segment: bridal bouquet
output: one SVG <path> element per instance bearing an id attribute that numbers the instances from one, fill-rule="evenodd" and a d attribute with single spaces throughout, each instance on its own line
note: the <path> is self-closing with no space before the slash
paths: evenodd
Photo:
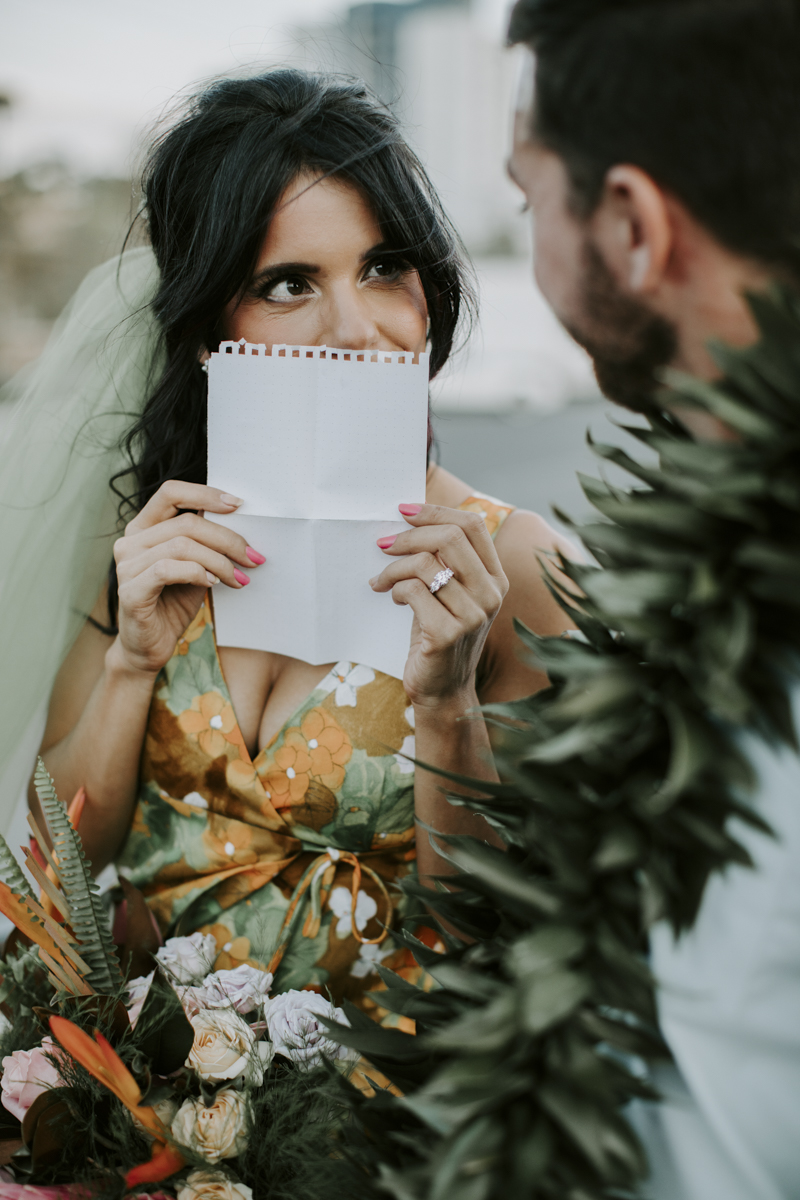
<path id="1" fill-rule="evenodd" d="M 259 1195 L 278 1195 L 277 1175 L 289 1183 L 312 1145 L 323 1153 L 332 1126 L 323 1087 L 332 1065 L 347 1070 L 353 1054 L 331 1039 L 326 1022 L 347 1023 L 343 1013 L 318 993 L 292 990 L 272 996 L 272 975 L 248 965 L 213 972 L 216 940 L 200 933 L 170 939 L 156 951 L 150 973 L 125 982 L 109 930 L 108 917 L 86 865 L 80 840 L 40 762 L 36 783 L 53 850 L 31 821 L 42 856 L 28 855 L 27 865 L 43 890 L 37 899 L 4 841 L 0 840 L 0 909 L 13 921 L 24 943 L 1 963 L 0 1004 L 8 1025 L 0 1037 L 2 1072 L 0 1086 L 0 1196 L 33 1198 L 36 1184 L 49 1197 L 143 1194 L 180 1200 L 258 1200 Z"/>

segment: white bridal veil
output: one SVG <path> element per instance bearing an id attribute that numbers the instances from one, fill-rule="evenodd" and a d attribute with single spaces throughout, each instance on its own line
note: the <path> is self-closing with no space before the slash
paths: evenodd
<path id="1" fill-rule="evenodd" d="M 151 249 L 134 249 L 91 271 L 61 316 L 40 359 L 25 368 L 0 391 L 0 787 L 0 831 L 6 831 L 32 768 L 46 704 L 56 672 L 98 595 L 109 566 L 116 527 L 116 503 L 108 481 L 124 464 L 119 440 L 142 409 L 158 345 L 156 323 L 149 306 L 159 278 Z"/>

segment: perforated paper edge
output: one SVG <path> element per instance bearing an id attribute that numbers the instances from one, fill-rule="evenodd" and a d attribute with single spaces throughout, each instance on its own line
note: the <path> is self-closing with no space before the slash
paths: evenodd
<path id="1" fill-rule="evenodd" d="M 430 355 L 426 350 L 417 354 L 411 351 L 357 350 L 319 346 L 310 346 L 279 344 L 274 344 L 270 352 L 265 344 L 248 343 L 243 338 L 238 341 L 225 341 L 220 343 L 219 349 L 212 357 L 227 355 L 241 355 L 267 357 L 288 357 L 302 359 L 320 359 L 332 361 L 422 365 L 427 367 Z"/>

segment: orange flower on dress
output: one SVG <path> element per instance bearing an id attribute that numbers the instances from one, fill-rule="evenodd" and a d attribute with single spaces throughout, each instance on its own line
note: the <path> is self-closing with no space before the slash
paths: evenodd
<path id="1" fill-rule="evenodd" d="M 202 835 L 203 843 L 211 865 L 217 868 L 236 866 L 255 862 L 258 856 L 253 846 L 253 829 L 243 822 L 232 821 L 230 822 L 216 822 L 207 826 Z"/>
<path id="2" fill-rule="evenodd" d="M 214 965 L 214 971 L 235 969 L 244 962 L 259 969 L 266 971 L 266 965 L 256 959 L 250 957 L 250 940 L 244 936 L 238 936 L 222 923 L 203 926 L 200 932 L 213 935 L 216 941 L 218 953 Z"/>
<path id="3" fill-rule="evenodd" d="M 300 804 L 313 779 L 334 791 L 340 787 L 345 778 L 345 765 L 351 757 L 353 748 L 350 738 L 326 709 L 313 707 L 305 716 L 300 726 L 287 729 L 283 744 L 271 754 L 272 761 L 262 775 L 264 786 L 275 808 L 282 808 Z"/>
<path id="4" fill-rule="evenodd" d="M 211 758 L 216 758 L 223 754 L 229 744 L 241 745 L 241 738 L 232 706 L 216 691 L 211 691 L 199 696 L 194 697 L 190 708 L 181 713 L 177 721 L 184 733 L 197 738 L 201 749 Z"/>
<path id="5" fill-rule="evenodd" d="M 487 498 L 475 498 L 460 506 L 462 511 L 475 512 L 484 518 L 488 533 L 493 536 L 504 518 L 511 510 L 509 506 L 497 503 Z"/>
<path id="6" fill-rule="evenodd" d="M 181 656 L 185 656 L 188 652 L 190 643 L 194 642 L 202 636 L 208 622 L 205 602 L 200 609 L 196 616 L 187 629 L 178 640 L 174 654 Z"/>

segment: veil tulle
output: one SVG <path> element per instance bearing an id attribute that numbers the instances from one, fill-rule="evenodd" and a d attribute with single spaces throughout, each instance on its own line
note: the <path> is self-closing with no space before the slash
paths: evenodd
<path id="1" fill-rule="evenodd" d="M 126 465 L 119 441 L 141 411 L 159 358 L 159 334 L 150 305 L 159 274 L 150 248 L 130 250 L 90 272 L 59 319 L 41 357 L 0 389 L 0 772 L 0 830 L 6 829 L 32 766 L 31 728 L 49 695 L 56 672 L 96 599 L 111 559 L 113 538 L 117 533 L 117 502 L 108 481 Z"/>

